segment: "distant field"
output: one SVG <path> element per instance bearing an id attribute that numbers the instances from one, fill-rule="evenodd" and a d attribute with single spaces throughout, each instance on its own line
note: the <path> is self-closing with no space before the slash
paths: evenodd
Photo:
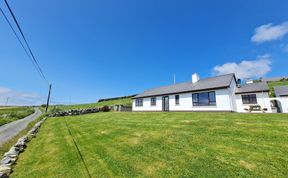
<path id="1" fill-rule="evenodd" d="M 10 106 L 12 107 L 8 106 L 0 106 L 0 110 L 3 109 L 9 109 L 16 108 L 14 107 Z"/>
<path id="2" fill-rule="evenodd" d="M 49 118 L 41 128 L 37 137 L 30 142 L 27 149 L 20 157 L 11 177 L 67 177 L 71 178 L 88 177 L 83 163 L 78 155 L 65 123 L 65 119 L 78 146 L 89 171 L 92 177 L 270 177 L 287 177 L 288 169 L 288 120 L 286 114 L 249 114 L 227 113 L 124 113 L 109 112 L 58 118 Z"/>
<path id="3" fill-rule="evenodd" d="M 0 107 L 0 126 L 10 122 L 12 122 L 16 120 L 21 119 L 33 113 L 34 113 L 34 109 L 31 107 Z"/>
<path id="4" fill-rule="evenodd" d="M 85 104 L 71 105 L 58 105 L 56 106 L 57 110 L 62 110 L 79 109 L 83 109 L 97 107 L 102 107 L 107 105 L 108 106 L 119 105 L 132 106 L 132 99 L 130 98 L 126 98 L 124 99 L 119 99 L 107 101 L 100 102 L 94 103 Z M 50 108 L 53 109 L 53 107 Z"/>

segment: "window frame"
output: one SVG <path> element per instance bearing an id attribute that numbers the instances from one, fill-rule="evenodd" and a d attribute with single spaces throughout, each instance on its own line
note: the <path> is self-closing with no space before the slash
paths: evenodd
<path id="1" fill-rule="evenodd" d="M 156 97 L 151 97 L 150 100 L 150 105 L 152 106 L 156 106 L 157 105 L 157 101 Z"/>
<path id="2" fill-rule="evenodd" d="M 254 104 L 258 104 L 257 97 L 257 95 L 255 94 L 243 94 L 242 96 L 241 94 L 242 104 L 245 105 Z"/>
<path id="3" fill-rule="evenodd" d="M 139 98 L 135 100 L 135 106 L 138 107 L 142 107 L 143 105 L 143 98 Z"/>
<path id="4" fill-rule="evenodd" d="M 208 92 L 202 92 L 196 93 L 192 93 L 192 105 L 195 106 L 216 106 L 216 95 L 215 91 L 210 91 Z M 201 98 L 198 96 L 203 95 L 205 95 L 206 93 L 208 102 L 200 101 Z M 212 97 L 213 96 L 215 97 Z"/>
<path id="5" fill-rule="evenodd" d="M 180 95 L 175 95 L 175 105 L 180 105 Z"/>

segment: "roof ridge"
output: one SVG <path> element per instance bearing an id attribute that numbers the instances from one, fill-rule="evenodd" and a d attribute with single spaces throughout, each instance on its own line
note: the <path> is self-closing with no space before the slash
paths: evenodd
<path id="1" fill-rule="evenodd" d="M 202 80 L 217 78 L 218 77 L 221 77 L 229 75 L 235 75 L 235 73 L 230 73 L 226 74 L 220 75 L 208 77 Z"/>
<path id="2" fill-rule="evenodd" d="M 158 88 L 167 87 L 171 86 L 176 85 L 187 83 L 190 83 L 195 85 L 199 84 L 197 83 L 199 82 L 193 83 L 190 81 L 185 81 L 187 82 L 183 82 L 167 85 L 158 87 L 154 87 L 143 91 L 147 91 L 152 90 Z M 235 75 L 235 73 L 230 73 L 226 74 L 216 76 L 210 77 L 209 77 L 202 79 L 198 80 L 200 81 L 204 81 L 204 80 L 216 78 L 225 76 L 230 75 Z"/>
<path id="3" fill-rule="evenodd" d="M 190 82 L 187 81 L 187 82 L 180 82 L 180 83 L 170 84 L 170 85 L 164 85 L 165 86 L 155 87 L 143 91 L 149 91 L 149 90 L 158 89 L 158 88 L 164 88 L 165 87 L 173 86 L 173 85 L 179 85 L 179 84 L 190 83 Z M 192 83 L 192 82 L 191 83 Z"/>
<path id="4" fill-rule="evenodd" d="M 151 88 L 144 91 L 143 93 L 139 94 L 135 97 L 133 98 L 148 96 L 153 96 L 165 94 L 183 92 L 194 91 L 198 91 L 212 89 L 216 89 L 229 87 L 231 83 L 231 81 L 235 79 L 235 75 L 234 73 L 231 73 L 227 74 L 216 76 L 205 78 L 196 83 L 192 83 L 192 81 L 184 82 L 173 84 L 157 87 Z"/>

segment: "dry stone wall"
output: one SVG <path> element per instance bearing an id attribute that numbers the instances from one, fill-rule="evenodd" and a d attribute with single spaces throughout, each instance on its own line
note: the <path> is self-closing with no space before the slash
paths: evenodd
<path id="1" fill-rule="evenodd" d="M 31 139 L 35 137 L 39 129 L 42 124 L 46 119 L 47 118 L 43 118 L 41 121 L 37 122 L 31 130 L 24 136 L 18 139 L 17 143 L 12 146 L 9 151 L 5 153 L 0 163 L 0 178 L 7 178 L 12 172 L 12 168 L 13 164 L 15 164 L 21 152 L 23 152 L 26 147 L 26 145 Z"/>
<path id="2" fill-rule="evenodd" d="M 80 115 L 93 113 L 102 112 L 116 111 L 123 112 L 130 112 L 132 111 L 132 107 L 130 106 L 118 105 L 114 105 L 116 106 L 104 106 L 100 108 L 92 108 L 84 109 L 74 110 L 70 110 L 58 112 L 53 113 L 48 116 L 51 117 L 56 117 L 69 116 Z"/>
<path id="3" fill-rule="evenodd" d="M 101 108 L 92 108 L 76 110 L 70 110 L 58 112 L 53 113 L 48 116 L 50 117 L 56 117 L 69 116 L 80 115 L 93 113 L 102 112 L 109 112 L 112 108 L 108 106 L 105 106 Z"/>

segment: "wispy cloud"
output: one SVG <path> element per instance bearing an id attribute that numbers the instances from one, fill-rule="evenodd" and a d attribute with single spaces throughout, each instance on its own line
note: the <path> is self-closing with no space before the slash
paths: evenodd
<path id="1" fill-rule="evenodd" d="M 213 68 L 214 74 L 219 75 L 231 73 L 235 73 L 236 77 L 238 78 L 245 79 L 265 76 L 270 70 L 271 72 L 271 56 L 266 54 L 267 55 L 260 56 L 255 60 L 244 60 L 239 63 L 233 62 L 229 62 L 222 65 L 218 65 Z"/>
<path id="2" fill-rule="evenodd" d="M 22 92 L 16 91 L 5 87 L 1 87 L 0 85 L 0 105 L 5 105 L 8 98 L 8 105 L 38 105 L 42 104 L 45 99 L 46 98 L 38 94 L 32 93 Z"/>
<path id="3" fill-rule="evenodd" d="M 278 25 L 274 25 L 271 23 L 263 25 L 260 26 L 256 28 L 254 34 L 251 39 L 251 41 L 257 43 L 261 43 L 269 41 L 271 41 L 283 38 L 287 33 L 288 35 L 288 22 L 283 22 L 283 23 Z"/>

